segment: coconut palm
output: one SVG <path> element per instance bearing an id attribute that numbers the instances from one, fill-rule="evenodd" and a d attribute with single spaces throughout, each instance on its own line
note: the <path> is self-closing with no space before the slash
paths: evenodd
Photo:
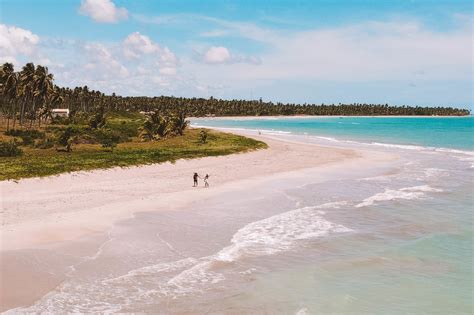
<path id="1" fill-rule="evenodd" d="M 170 126 L 173 133 L 180 135 L 183 135 L 184 130 L 186 129 L 190 122 L 186 120 L 186 117 L 184 112 L 179 112 L 179 113 L 172 116 L 170 120 L 171 126 Z"/>
<path id="2" fill-rule="evenodd" d="M 23 125 L 25 116 L 25 114 L 28 110 L 28 106 L 34 108 L 35 96 L 34 98 L 35 90 L 35 86 L 34 82 L 35 76 L 35 65 L 32 63 L 27 63 L 22 69 L 20 73 L 20 88 L 19 90 L 21 99 L 20 118 L 20 125 Z"/>
<path id="3" fill-rule="evenodd" d="M 15 127 L 16 117 L 16 111 L 18 100 L 19 77 L 18 73 L 15 73 L 13 64 L 9 63 L 2 64 L 0 75 L 1 82 L 2 100 L 2 112 L 6 115 L 7 119 L 7 130 L 9 130 L 10 123 L 10 119 L 14 118 L 13 119 L 13 128 Z"/>
<path id="4" fill-rule="evenodd" d="M 47 112 L 50 105 L 50 98 L 53 92 L 54 88 L 53 81 L 54 79 L 52 74 L 48 72 L 48 68 L 38 65 L 35 71 L 34 82 L 34 96 L 36 100 L 33 104 L 31 117 L 34 117 L 31 121 L 30 128 L 34 118 L 36 120 L 36 111 L 35 104 L 37 105 L 40 112 Z M 38 117 L 40 122 L 41 118 L 42 117 Z"/>

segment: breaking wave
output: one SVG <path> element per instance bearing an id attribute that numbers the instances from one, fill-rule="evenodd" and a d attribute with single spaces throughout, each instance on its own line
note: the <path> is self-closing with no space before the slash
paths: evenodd
<path id="1" fill-rule="evenodd" d="M 433 188 L 427 185 L 420 185 L 422 186 L 407 187 L 396 190 L 390 189 L 386 189 L 383 193 L 379 193 L 365 199 L 360 203 L 354 206 L 358 208 L 366 206 L 370 206 L 382 201 L 388 201 L 402 199 L 406 200 L 423 198 L 427 192 L 442 192 L 442 189 Z"/>

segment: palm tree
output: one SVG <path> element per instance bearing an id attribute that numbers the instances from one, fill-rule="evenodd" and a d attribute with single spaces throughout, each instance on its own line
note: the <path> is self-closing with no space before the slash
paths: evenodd
<path id="1" fill-rule="evenodd" d="M 43 108 L 39 116 L 39 125 L 40 127 L 41 118 L 44 118 L 45 122 L 47 122 L 52 119 L 52 108 L 56 108 L 60 106 L 64 102 L 64 98 L 61 94 L 61 90 L 62 89 L 55 85 L 49 97 L 49 100 Z"/>
<path id="2" fill-rule="evenodd" d="M 189 121 L 186 120 L 185 112 L 183 111 L 176 114 L 171 117 L 171 124 L 172 124 L 171 128 L 173 132 L 182 135 L 184 131 L 189 124 Z"/>
<path id="3" fill-rule="evenodd" d="M 7 117 L 7 132 L 9 129 L 10 124 L 10 119 L 13 118 L 13 128 L 15 128 L 16 116 L 16 105 L 18 101 L 18 97 L 19 79 L 18 73 L 15 73 L 13 64 L 9 63 L 2 64 L 1 73 L 1 82 L 2 100 L 3 98 L 2 107 Z"/>
<path id="4" fill-rule="evenodd" d="M 34 95 L 38 102 L 40 106 L 38 106 L 41 112 L 46 112 L 50 106 L 50 97 L 53 92 L 54 88 L 53 81 L 53 75 L 47 72 L 49 68 L 38 65 L 35 72 L 34 81 Z M 36 108 L 34 107 L 35 103 L 33 103 L 32 113 L 31 117 L 34 117 L 31 121 L 30 128 L 34 118 L 36 120 Z M 40 122 L 42 117 L 38 117 Z"/>
<path id="5" fill-rule="evenodd" d="M 28 103 L 31 103 L 34 109 L 34 98 L 35 88 L 34 83 L 35 71 L 35 67 L 33 63 L 27 63 L 23 68 L 20 74 L 20 96 L 22 99 L 21 103 L 20 116 L 20 125 L 23 125 L 26 110 L 27 110 Z"/>

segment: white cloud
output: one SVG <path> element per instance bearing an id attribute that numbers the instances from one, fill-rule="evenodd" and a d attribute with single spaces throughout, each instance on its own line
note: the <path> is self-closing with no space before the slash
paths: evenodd
<path id="1" fill-rule="evenodd" d="M 253 56 L 247 56 L 238 54 L 234 54 L 230 52 L 228 48 L 220 46 L 216 47 L 217 46 L 213 46 L 208 49 L 202 55 L 202 59 L 205 63 L 210 64 L 226 64 L 239 63 L 260 64 L 261 62 L 260 58 Z"/>
<path id="2" fill-rule="evenodd" d="M 134 32 L 127 37 L 123 42 L 125 56 L 131 58 L 138 58 L 144 54 L 148 54 L 159 53 L 161 49 L 159 45 L 155 43 L 153 43 L 149 37 L 145 35 L 143 35 L 138 32 Z"/>
<path id="3" fill-rule="evenodd" d="M 137 69 L 137 73 L 143 73 L 146 68 L 151 69 L 158 66 L 160 74 L 167 75 L 174 75 L 177 73 L 178 59 L 174 53 L 167 47 L 162 48 L 156 43 L 152 41 L 149 37 L 138 32 L 134 32 L 127 37 L 122 43 L 123 51 L 123 55 L 127 58 L 135 60 L 138 63 L 142 65 Z"/>
<path id="4" fill-rule="evenodd" d="M 184 14 L 164 15 L 152 17 L 136 14 L 132 16 L 141 23 L 162 25 L 165 24 L 185 24 L 202 26 L 203 23 L 209 23 L 217 26 L 220 28 L 198 34 L 203 37 L 213 37 L 236 36 L 262 42 L 272 42 L 276 40 L 276 34 L 273 30 L 260 27 L 254 23 L 249 22 L 233 21 L 203 15 L 182 13 Z"/>
<path id="5" fill-rule="evenodd" d="M 430 30 L 417 23 L 409 22 L 370 22 L 361 24 L 325 30 L 313 30 L 297 33 L 290 37 L 281 37 L 273 46 L 273 51 L 263 57 L 266 64 L 255 71 L 254 75 L 269 78 L 291 78 L 331 80 L 348 80 L 352 81 L 371 80 L 403 80 L 410 79 L 413 73 L 422 71 L 426 73 L 426 78 L 437 79 L 461 78 L 468 73 L 467 69 L 472 63 L 472 51 L 467 48 L 472 39 L 472 34 L 468 31 L 462 29 L 448 32 L 439 32 Z"/>
<path id="6" fill-rule="evenodd" d="M 114 3 L 110 0 L 82 0 L 81 5 L 79 9 L 79 13 L 86 16 L 90 17 L 97 22 L 104 23 L 116 23 L 121 20 L 128 19 L 128 11 L 124 8 L 120 8 L 116 7 Z"/>
<path id="7" fill-rule="evenodd" d="M 179 63 L 177 56 L 167 47 L 162 47 L 147 36 L 135 31 L 120 42 L 110 43 L 91 42 L 70 44 L 67 49 L 73 50 L 79 45 L 79 49 L 75 58 L 70 60 L 68 68 L 76 70 L 72 71 L 65 69 L 57 69 L 58 85 L 81 86 L 86 85 L 93 89 L 109 93 L 115 92 L 122 95 L 152 95 L 157 93 L 168 94 L 175 94 L 179 84 L 180 77 L 177 70 Z"/>
<path id="8" fill-rule="evenodd" d="M 176 65 L 178 62 L 178 60 L 176 56 L 172 51 L 167 48 L 169 47 L 165 47 L 161 52 L 160 59 L 160 61 L 159 61 L 161 64 L 170 66 L 171 65 Z"/>
<path id="9" fill-rule="evenodd" d="M 226 71 L 216 73 L 203 64 L 191 63 L 182 67 L 197 74 L 204 84 L 215 84 L 219 82 L 228 82 L 231 86 L 242 87 L 251 82 L 264 84 L 276 80 L 325 80 L 346 82 L 381 81 L 397 80 L 401 81 L 420 80 L 472 80 L 472 32 L 470 27 L 461 27 L 445 31 L 432 30 L 419 23 L 411 21 L 390 21 L 384 22 L 375 21 L 327 29 L 315 29 L 294 32 L 290 35 L 275 30 L 265 41 L 265 52 L 259 58 L 234 55 L 225 47 L 213 47 L 203 54 L 203 61 L 209 64 L 227 64 Z M 261 34 L 269 31 L 262 30 Z"/>
<path id="10" fill-rule="evenodd" d="M 166 75 L 171 76 L 176 75 L 177 71 L 175 67 L 162 67 L 164 68 L 160 68 L 159 73 L 163 75 Z"/>
<path id="11" fill-rule="evenodd" d="M 89 71 L 94 71 L 94 76 L 102 80 L 119 77 L 124 78 L 129 75 L 129 71 L 120 61 L 116 59 L 107 47 L 102 44 L 98 43 L 91 43 L 84 45 L 83 49 L 86 54 L 88 62 L 84 65 Z"/>
<path id="12" fill-rule="evenodd" d="M 213 46 L 208 49 L 204 54 L 203 58 L 205 63 L 214 64 L 220 64 L 229 62 L 231 59 L 231 55 L 228 49 L 224 47 L 221 46 L 217 47 Z"/>
<path id="13" fill-rule="evenodd" d="M 30 57 L 36 54 L 37 46 L 39 42 L 39 36 L 35 35 L 31 31 L 11 26 L 0 24 L 0 63 L 9 62 L 16 63 L 19 55 Z"/>

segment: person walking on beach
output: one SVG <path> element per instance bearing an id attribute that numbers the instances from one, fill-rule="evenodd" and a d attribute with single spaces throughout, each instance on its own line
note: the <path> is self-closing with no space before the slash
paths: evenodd
<path id="1" fill-rule="evenodd" d="M 193 176 L 194 183 L 193 187 L 197 187 L 198 185 L 198 179 L 199 177 L 198 173 L 195 172 Z"/>
<path id="2" fill-rule="evenodd" d="M 209 186 L 208 180 L 209 178 L 209 174 L 205 174 L 207 175 L 204 177 L 205 188 L 208 188 Z"/>

